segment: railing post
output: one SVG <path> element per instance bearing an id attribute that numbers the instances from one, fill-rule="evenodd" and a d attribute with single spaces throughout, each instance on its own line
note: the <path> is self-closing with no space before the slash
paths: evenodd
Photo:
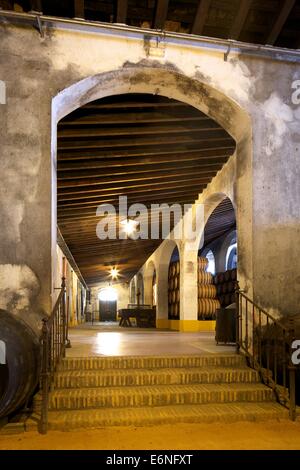
<path id="1" fill-rule="evenodd" d="M 296 379 L 295 381 L 296 375 L 296 368 L 292 361 L 292 348 L 291 346 L 295 338 L 294 320 L 290 318 L 289 323 L 289 356 L 288 360 L 289 382 L 289 416 L 292 421 L 296 421 Z"/>
<path id="2" fill-rule="evenodd" d="M 48 405 L 49 383 L 49 348 L 48 323 L 48 319 L 44 317 L 43 321 L 42 332 L 42 357 L 41 386 L 42 392 L 41 415 L 40 431 L 43 435 L 47 433 L 48 425 Z"/>
<path id="3" fill-rule="evenodd" d="M 63 329 L 62 348 L 62 356 L 65 357 L 65 351 L 67 342 L 68 330 L 67 332 L 68 327 L 67 323 L 66 312 L 65 292 L 66 289 L 65 278 L 63 275 L 62 280 L 61 287 L 62 291 L 61 306 L 62 315 Z"/>
<path id="4" fill-rule="evenodd" d="M 239 330 L 240 310 L 240 299 L 239 284 L 237 280 L 236 283 L 235 287 L 236 307 L 236 351 L 238 355 L 240 351 L 240 345 Z"/>
<path id="5" fill-rule="evenodd" d="M 62 280 L 62 282 L 61 287 L 63 291 L 63 298 L 62 302 L 63 302 L 62 308 L 63 308 L 64 328 L 64 348 L 71 348 L 71 343 L 68 336 L 69 326 L 69 317 L 68 312 L 66 308 L 66 285 L 65 278 L 63 275 Z"/>

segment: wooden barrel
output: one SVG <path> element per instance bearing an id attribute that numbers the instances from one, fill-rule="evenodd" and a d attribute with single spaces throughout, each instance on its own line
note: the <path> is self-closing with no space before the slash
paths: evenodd
<path id="1" fill-rule="evenodd" d="M 219 300 L 215 299 L 198 299 L 198 315 L 201 316 L 207 317 L 209 316 L 214 317 L 215 313 L 218 308 L 220 308 L 220 304 Z"/>
<path id="2" fill-rule="evenodd" d="M 180 300 L 180 290 L 178 290 L 180 289 L 176 290 L 176 302 L 178 302 L 179 304 Z"/>
<path id="3" fill-rule="evenodd" d="M 175 277 L 176 271 L 176 265 L 174 262 L 172 265 L 172 277 Z"/>
<path id="4" fill-rule="evenodd" d="M 201 270 L 206 270 L 206 269 L 208 265 L 208 259 L 205 257 L 198 257 L 198 269 Z"/>
<path id="5" fill-rule="evenodd" d="M 177 302 L 174 306 L 174 316 L 177 317 L 178 317 L 179 311 L 179 306 Z"/>
<path id="6" fill-rule="evenodd" d="M 172 291 L 169 291 L 168 296 L 168 303 L 171 304 L 172 302 Z"/>
<path id="7" fill-rule="evenodd" d="M 178 287 L 178 283 L 179 285 L 178 281 L 178 277 L 177 275 L 174 279 L 174 288 L 177 289 Z"/>
<path id="8" fill-rule="evenodd" d="M 204 271 L 199 271 L 198 274 L 198 283 L 201 284 L 212 284 L 212 274 Z"/>
<path id="9" fill-rule="evenodd" d="M 0 309 L 0 339 L 5 345 L 5 350 L 6 364 L 1 366 L 0 379 L 1 383 L 0 402 L 0 417 L 6 416 L 18 410 L 33 394 L 38 384 L 40 371 L 40 346 L 39 339 L 30 327 L 18 318 L 6 311 Z"/>
<path id="10" fill-rule="evenodd" d="M 174 304 L 176 301 L 176 291 L 173 290 L 172 293 L 172 303 Z"/>
<path id="11" fill-rule="evenodd" d="M 201 298 L 212 298 L 212 299 L 216 298 L 217 292 L 216 286 L 212 285 L 203 285 L 199 284 L 198 287 L 198 297 Z"/>
<path id="12" fill-rule="evenodd" d="M 176 265 L 176 274 L 179 275 L 180 273 L 180 263 L 181 262 L 177 261 L 175 267 Z"/>

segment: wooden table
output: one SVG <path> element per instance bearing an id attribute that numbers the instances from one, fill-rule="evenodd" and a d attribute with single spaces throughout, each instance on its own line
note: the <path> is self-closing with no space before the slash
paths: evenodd
<path id="1" fill-rule="evenodd" d="M 139 306 L 133 306 L 129 308 L 124 309 L 120 309 L 118 313 L 120 318 L 119 326 L 128 327 L 132 327 L 132 322 L 131 324 L 130 318 L 136 318 L 138 328 L 139 327 L 151 327 L 156 328 L 156 311 L 155 307 L 153 307 L 146 305 L 141 305 Z"/>

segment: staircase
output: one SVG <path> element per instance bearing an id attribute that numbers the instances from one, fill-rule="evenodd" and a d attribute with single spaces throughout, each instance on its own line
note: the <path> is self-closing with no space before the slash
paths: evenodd
<path id="1" fill-rule="evenodd" d="M 261 383 L 257 372 L 247 367 L 244 356 L 234 354 L 224 355 L 213 355 L 169 356 L 64 358 L 55 377 L 55 387 L 49 398 L 49 430 L 69 430 L 107 426 L 133 425 L 138 426 L 184 422 L 197 423 L 232 422 L 243 420 L 268 420 L 288 417 L 288 411 L 276 402 L 272 390 Z"/>

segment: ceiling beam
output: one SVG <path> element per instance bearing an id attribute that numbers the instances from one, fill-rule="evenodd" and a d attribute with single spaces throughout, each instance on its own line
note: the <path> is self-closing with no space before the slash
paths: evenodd
<path id="1" fill-rule="evenodd" d="M 151 136 L 134 138 L 134 136 L 110 140 L 86 140 L 82 141 L 73 139 L 68 141 L 58 141 L 58 153 L 67 150 L 81 150 L 93 148 L 99 148 L 103 149 L 107 148 L 130 147 L 164 145 L 172 145 L 198 143 L 209 140 L 215 140 L 226 139 L 231 140 L 231 137 L 227 134 L 225 130 L 216 128 L 209 131 L 200 131 L 196 134 L 190 134 L 162 136 Z"/>
<path id="2" fill-rule="evenodd" d="M 219 163 L 225 163 L 232 152 L 221 150 L 219 151 L 215 151 L 207 152 L 207 155 L 199 155 L 188 154 L 184 155 L 180 154 L 162 155 L 161 158 L 132 158 L 124 163 L 124 159 L 115 159 L 111 160 L 107 159 L 103 160 L 99 159 L 100 160 L 74 161 L 64 161 L 62 162 L 58 161 L 58 174 L 59 176 L 61 171 L 80 171 L 94 169 L 106 169 L 121 168 L 127 171 L 134 169 L 137 171 L 142 168 L 144 169 L 149 168 L 157 169 L 162 168 L 167 165 L 173 166 L 182 163 L 192 162 L 205 165 L 209 165 Z"/>
<path id="3" fill-rule="evenodd" d="M 242 31 L 244 25 L 250 9 L 252 4 L 252 0 L 241 0 L 240 3 L 239 8 L 236 15 L 230 31 L 229 36 L 231 39 L 238 40 Z"/>
<path id="4" fill-rule="evenodd" d="M 178 187 L 178 182 L 172 183 L 163 183 L 154 187 L 149 186 L 145 187 L 141 186 L 140 188 L 128 189 L 126 192 L 126 196 L 129 197 L 135 195 L 141 199 L 146 201 L 149 195 L 151 196 L 152 193 L 160 195 L 168 191 L 174 190 L 179 191 L 189 189 L 191 188 L 191 182 L 195 180 L 187 179 L 183 179 L 180 183 L 180 187 Z M 64 195 L 59 194 L 58 199 L 58 207 L 65 202 L 79 201 L 83 200 L 92 202 L 99 199 L 113 200 L 117 199 L 121 193 L 118 189 L 114 190 L 109 190 L 109 188 L 106 192 L 100 191 L 89 193 L 81 192 L 83 193 Z M 197 191 L 199 189 L 197 185 Z"/>
<path id="5" fill-rule="evenodd" d="M 153 24 L 153 29 L 161 29 L 161 31 L 164 27 L 165 22 L 167 18 L 169 0 L 156 0 L 155 14 Z"/>
<path id="6" fill-rule="evenodd" d="M 154 157 L 159 159 L 163 156 L 168 155 L 173 155 L 176 153 L 180 155 L 192 154 L 205 155 L 209 152 L 222 151 L 228 152 L 233 152 L 235 148 L 235 143 L 232 139 L 222 143 L 218 142 L 217 144 L 211 141 L 205 146 L 194 148 L 186 148 L 180 149 L 178 145 L 174 148 L 167 148 L 163 150 L 159 149 L 143 149 L 122 150 L 122 149 L 114 151 L 107 150 L 103 151 L 98 149 L 76 152 L 63 152 L 58 154 L 58 160 L 61 161 L 71 161 L 69 160 L 78 161 L 92 159 L 112 159 L 112 164 L 115 159 L 131 159 L 131 157 L 136 157 L 143 158 Z"/>
<path id="7" fill-rule="evenodd" d="M 178 101 L 166 101 L 152 102 L 134 101 L 130 102 L 130 101 L 111 103 L 106 103 L 101 100 L 95 101 L 87 104 L 82 107 L 83 110 L 90 109 L 115 109 L 120 110 L 118 109 L 137 108 L 161 108 L 161 107 L 165 108 L 184 107 L 188 109 L 188 105 L 186 103 Z"/>
<path id="8" fill-rule="evenodd" d="M 182 113 L 163 113 L 159 112 L 147 113 L 142 113 L 104 114 L 94 114 L 83 116 L 75 112 L 75 114 L 71 114 L 60 123 L 61 128 L 72 125 L 73 126 L 89 125 L 94 124 L 106 125 L 131 124 L 171 122 L 199 121 L 211 119 L 207 116 L 194 112 L 189 114 L 181 112 Z"/>
<path id="9" fill-rule="evenodd" d="M 272 28 L 272 29 L 268 35 L 266 41 L 264 42 L 268 45 L 274 45 L 276 42 L 282 30 L 284 25 L 294 6 L 295 6 L 296 0 L 286 0 L 283 2 L 283 6 Z"/>
<path id="10" fill-rule="evenodd" d="M 197 191 L 193 190 L 184 189 L 180 190 L 177 187 L 172 190 L 160 191 L 159 190 L 151 192 L 151 196 L 147 197 L 147 204 L 153 199 L 158 200 L 159 198 L 163 204 L 166 198 L 172 195 L 172 197 L 181 197 L 182 195 L 190 197 L 195 200 L 197 196 Z M 61 211 L 65 208 L 76 208 L 84 207 L 95 208 L 104 203 L 105 204 L 109 202 L 106 198 L 101 196 L 93 200 L 87 199 L 76 200 L 70 201 L 60 201 L 59 204 L 58 210 Z M 142 203 L 141 196 L 136 198 L 132 198 L 128 200 L 130 204 L 135 203 Z M 116 197 L 115 199 L 111 199 L 111 201 L 118 200 Z"/>
<path id="11" fill-rule="evenodd" d="M 211 2 L 211 0 L 199 0 L 199 2 L 196 14 L 192 28 L 191 32 L 192 34 L 201 35 L 203 32 L 204 27 L 205 23 L 209 10 Z"/>
<path id="12" fill-rule="evenodd" d="M 75 18 L 80 18 L 84 19 L 85 17 L 85 8 L 84 6 L 85 0 L 74 0 L 74 14 Z"/>
<path id="13" fill-rule="evenodd" d="M 156 176 L 154 175 L 127 177 L 126 176 L 110 178 L 111 177 L 101 178 L 91 178 L 74 180 L 60 181 L 58 182 L 59 192 L 61 194 L 80 192 L 92 192 L 102 190 L 110 191 L 115 189 L 120 191 L 122 193 L 125 188 L 132 188 L 155 185 L 159 185 L 162 183 L 177 182 L 180 187 L 180 181 L 188 178 L 192 179 L 197 178 L 211 179 L 216 172 L 217 171 L 209 170 L 195 172 L 192 168 L 190 171 L 183 172 L 179 170 L 175 170 L 163 172 Z"/>
<path id="14" fill-rule="evenodd" d="M 94 127 L 82 128 L 78 127 L 72 128 L 59 128 L 57 136 L 59 141 L 76 137 L 91 137 L 130 136 L 134 137 L 134 136 L 154 134 L 155 135 L 159 134 L 186 133 L 192 133 L 202 131 L 209 131 L 217 129 L 221 130 L 223 128 L 213 121 L 204 120 L 196 123 L 192 122 L 183 125 L 179 122 L 172 125 L 160 125 L 155 124 L 151 126 L 140 126 L 136 127 L 132 126 L 126 127 Z"/>
<path id="15" fill-rule="evenodd" d="M 127 14 L 128 4 L 128 0 L 118 0 L 117 3 L 117 8 L 116 21 L 117 23 L 126 24 Z"/>

